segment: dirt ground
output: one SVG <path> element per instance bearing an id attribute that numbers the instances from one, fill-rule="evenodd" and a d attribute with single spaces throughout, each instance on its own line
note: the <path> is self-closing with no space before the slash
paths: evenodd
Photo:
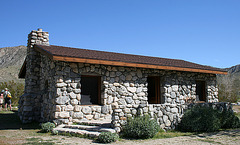
<path id="1" fill-rule="evenodd" d="M 77 144 L 82 145 L 86 145 L 90 144 L 92 145 L 99 144 L 90 139 L 76 137 L 60 136 L 62 135 L 55 136 L 48 134 L 43 133 L 39 133 L 39 125 L 35 123 L 26 125 L 19 123 L 19 119 L 17 119 L 16 111 L 13 112 L 0 113 L 0 145 L 11 144 L 33 144 L 31 145 L 40 144 L 46 145 L 57 144 L 66 144 L 73 145 Z M 232 145 L 240 145 L 240 129 L 235 129 L 233 130 L 227 130 L 214 133 L 207 133 L 195 135 L 170 138 L 160 139 L 136 140 L 129 140 L 123 139 L 111 144 L 118 145 L 132 145 L 134 144 L 139 145 L 143 145 L 147 144 L 152 145 L 211 145 L 215 144 Z M 240 107 L 235 109 L 239 111 Z"/>
<path id="2" fill-rule="evenodd" d="M 131 144 L 143 145 L 147 144 L 152 145 L 210 145 L 214 144 L 233 145 L 239 145 L 240 143 L 240 129 L 236 129 L 234 130 L 222 131 L 215 133 L 203 134 L 188 136 L 184 136 L 172 138 L 160 139 L 137 140 L 125 140 L 123 139 L 111 144 L 118 145 L 133 145 Z M 73 145 L 77 144 L 81 145 L 100 144 L 93 141 L 93 140 L 75 137 L 59 136 L 52 136 L 48 134 L 37 133 L 38 130 L 1 130 L 0 133 L 0 144 L 55 144 L 69 144 L 69 145 L 73 144 Z"/>
<path id="3" fill-rule="evenodd" d="M 236 112 L 240 112 L 240 106 L 235 105 L 234 107 L 233 105 L 233 111 Z"/>

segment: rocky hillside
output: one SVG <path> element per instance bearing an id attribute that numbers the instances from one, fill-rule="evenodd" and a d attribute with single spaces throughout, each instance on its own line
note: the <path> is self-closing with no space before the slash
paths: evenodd
<path id="1" fill-rule="evenodd" d="M 227 72 L 230 74 L 236 74 L 240 73 L 240 64 L 235 66 L 225 69 L 229 71 Z"/>
<path id="2" fill-rule="evenodd" d="M 24 82 L 24 80 L 20 79 L 18 79 L 18 74 L 25 59 L 27 51 L 27 47 L 25 46 L 17 46 L 15 47 L 8 47 L 0 48 L 0 82 L 6 82 L 4 81 L 14 80 L 18 82 Z"/>
<path id="3" fill-rule="evenodd" d="M 233 66 L 229 68 L 224 69 L 228 71 L 228 75 L 218 75 L 218 76 L 217 78 L 219 83 L 222 83 L 232 85 L 233 81 L 236 80 L 240 80 L 240 64 L 238 65 Z"/>

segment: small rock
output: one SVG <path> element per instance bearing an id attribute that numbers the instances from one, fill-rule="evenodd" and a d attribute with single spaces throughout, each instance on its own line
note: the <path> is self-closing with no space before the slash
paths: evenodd
<path id="1" fill-rule="evenodd" d="M 87 120 L 92 120 L 93 116 L 94 115 L 87 115 L 85 116 Z"/>
<path id="2" fill-rule="evenodd" d="M 70 101 L 70 98 L 67 96 L 61 96 L 57 98 L 56 99 L 56 103 L 62 105 Z"/>
<path id="3" fill-rule="evenodd" d="M 66 87 L 68 85 L 65 83 L 58 83 L 57 82 L 56 87 L 61 88 L 62 87 Z"/>
<path id="4" fill-rule="evenodd" d="M 74 112 L 73 114 L 73 118 L 75 118 L 82 119 L 83 117 L 83 113 L 81 112 Z"/>
<path id="5" fill-rule="evenodd" d="M 69 95 L 71 99 L 75 99 L 76 98 L 76 94 L 72 92 L 69 94 Z"/>
<path id="6" fill-rule="evenodd" d="M 82 110 L 83 113 L 86 114 L 90 114 L 92 111 L 90 107 L 83 107 Z"/>
<path id="7" fill-rule="evenodd" d="M 101 111 L 103 114 L 107 114 L 109 110 L 108 109 L 107 105 L 103 105 L 105 106 L 102 106 Z"/>
<path id="8" fill-rule="evenodd" d="M 131 104 L 133 101 L 132 97 L 126 97 L 126 99 L 125 99 L 128 104 Z"/>
<path id="9" fill-rule="evenodd" d="M 132 75 L 127 75 L 126 78 L 126 80 L 130 81 L 132 79 Z"/>
<path id="10" fill-rule="evenodd" d="M 127 87 L 127 90 L 132 93 L 135 93 L 136 91 L 136 87 Z"/>

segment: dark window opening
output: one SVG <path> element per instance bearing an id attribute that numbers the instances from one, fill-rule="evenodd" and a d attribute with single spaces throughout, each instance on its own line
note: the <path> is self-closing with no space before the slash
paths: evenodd
<path id="1" fill-rule="evenodd" d="M 205 81 L 196 81 L 196 101 L 206 101 L 206 92 Z"/>
<path id="2" fill-rule="evenodd" d="M 99 105 L 101 104 L 100 93 L 100 87 L 101 77 L 99 76 L 81 76 L 81 104 L 84 105 Z"/>
<path id="3" fill-rule="evenodd" d="M 158 76 L 150 76 L 147 78 L 148 86 L 148 103 L 151 104 L 160 104 L 162 103 L 161 99 L 160 86 L 160 77 Z"/>

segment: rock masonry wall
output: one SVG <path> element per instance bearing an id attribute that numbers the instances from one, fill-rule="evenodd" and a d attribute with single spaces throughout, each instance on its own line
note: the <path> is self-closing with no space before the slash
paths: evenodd
<path id="1" fill-rule="evenodd" d="M 41 28 L 36 31 L 36 30 L 31 31 L 31 32 L 28 36 L 27 56 L 26 59 L 26 66 L 25 87 L 25 94 L 19 98 L 19 109 L 18 114 L 21 120 L 25 123 L 30 122 L 34 120 L 39 120 L 40 118 L 41 110 L 40 106 L 41 106 L 42 99 L 40 87 L 41 83 L 40 78 L 41 80 L 41 74 L 40 70 L 41 66 L 41 54 L 33 49 L 34 44 L 49 45 L 49 36 L 48 32 L 43 32 Z"/>
<path id="2" fill-rule="evenodd" d="M 33 43 L 48 45 L 48 33 L 39 31 L 32 31 L 29 35 L 32 39 L 29 38 L 28 50 L 25 94 L 20 98 L 19 105 L 19 113 L 20 119 L 24 122 L 28 122 L 35 120 L 44 122 L 49 121 L 53 121 L 57 124 L 65 123 L 65 124 L 79 121 L 94 120 L 107 120 L 111 121 L 116 130 L 120 131 L 122 126 L 126 121 L 127 117 L 132 117 L 138 114 L 140 115 L 147 114 L 153 118 L 157 118 L 157 120 L 163 129 L 173 129 L 180 119 L 187 107 L 186 100 L 196 100 L 196 80 L 206 81 L 206 103 L 218 102 L 218 90 L 216 84 L 216 76 L 211 74 L 207 74 L 149 69 L 100 65 L 96 64 L 70 63 L 71 62 L 54 61 L 32 49 Z M 101 105 L 81 105 L 81 75 L 90 75 L 101 76 Z M 160 76 L 161 99 L 164 104 L 148 104 L 147 76 Z"/>
<path id="3" fill-rule="evenodd" d="M 34 50 L 33 47 L 34 44 L 49 45 L 49 36 L 48 32 L 43 32 L 42 29 L 38 29 L 38 31 L 32 31 L 28 36 L 27 56 L 26 59 L 26 71 L 25 84 L 26 82 L 25 88 L 26 86 L 25 91 L 27 93 L 33 93 L 33 94 L 39 91 L 40 81 L 40 64 L 41 60 L 40 53 Z"/>
<path id="4" fill-rule="evenodd" d="M 121 127 L 126 121 L 127 117 L 132 117 L 138 114 L 148 114 L 152 117 L 157 119 L 163 129 L 173 129 L 181 117 L 186 107 L 186 98 L 191 98 L 194 100 L 196 97 L 196 80 L 206 81 L 207 90 L 207 102 L 218 102 L 215 75 L 195 73 L 169 71 L 149 69 L 122 67 L 100 65 L 76 63 L 58 62 L 56 64 L 56 74 L 55 74 L 57 90 L 56 99 L 56 110 L 55 114 L 56 122 L 61 123 L 66 123 L 78 121 L 95 120 L 101 120 L 112 119 L 112 123 L 119 132 Z M 92 75 L 101 76 L 102 87 L 101 102 L 102 105 L 88 106 L 80 104 L 81 98 L 81 75 Z M 161 76 L 161 92 L 164 103 L 162 104 L 148 104 L 147 91 L 147 76 Z"/>
<path id="5" fill-rule="evenodd" d="M 216 86 L 215 75 L 195 73 L 169 71 L 149 69 L 122 67 L 100 65 L 76 63 L 60 62 L 54 62 L 45 56 L 41 56 L 41 74 L 40 81 L 41 99 L 34 99 L 39 102 L 35 110 L 40 109 L 40 120 L 45 121 L 54 120 L 57 124 L 74 122 L 78 121 L 95 120 L 111 120 L 117 131 L 119 131 L 125 122 L 127 117 L 131 117 L 137 114 L 148 114 L 152 117 L 157 119 L 163 129 L 173 129 L 181 117 L 186 107 L 186 98 L 196 98 L 196 80 L 201 80 L 206 81 L 207 90 L 207 102 L 218 102 L 217 95 L 218 90 Z M 92 75 L 101 76 L 102 87 L 101 102 L 102 105 L 81 105 L 81 75 Z M 161 93 L 164 103 L 162 104 L 148 104 L 147 91 L 147 76 L 161 76 Z"/>
<path id="6" fill-rule="evenodd" d="M 139 74 L 136 78 L 138 79 L 132 79 L 123 83 L 117 84 L 118 88 L 126 88 L 120 90 L 121 94 L 118 93 L 116 100 L 113 104 L 113 117 L 112 122 L 116 128 L 117 132 L 121 130 L 121 126 L 125 124 L 127 117 L 131 117 L 137 114 L 148 114 L 153 118 L 157 118 L 157 120 L 163 129 L 174 129 L 176 124 L 179 122 L 187 106 L 185 101 L 189 98 L 193 100 L 196 98 L 196 80 L 201 80 L 206 82 L 207 92 L 207 102 L 218 102 L 217 95 L 218 90 L 216 84 L 216 79 L 215 75 L 195 73 L 183 72 L 169 71 L 149 69 L 140 69 L 134 70 L 134 67 L 133 70 L 125 71 L 129 78 L 134 78 L 134 73 Z M 161 90 L 162 99 L 164 103 L 162 104 L 148 104 L 147 91 L 147 80 L 146 82 L 148 76 L 160 76 Z"/>
<path id="7" fill-rule="evenodd" d="M 74 63 L 60 62 L 56 62 L 55 65 L 56 74 L 55 72 L 56 89 L 55 102 L 56 106 L 56 110 L 54 116 L 54 120 L 57 124 L 74 122 L 78 121 L 97 120 L 111 120 L 112 109 L 111 108 L 111 103 L 107 102 L 103 99 L 101 100 L 101 104 L 103 105 L 81 105 L 81 82 L 80 84 L 82 74 L 95 75 L 102 75 L 102 71 L 99 67 L 101 66 L 99 65 L 94 65 L 90 66 L 89 64 Z"/>

